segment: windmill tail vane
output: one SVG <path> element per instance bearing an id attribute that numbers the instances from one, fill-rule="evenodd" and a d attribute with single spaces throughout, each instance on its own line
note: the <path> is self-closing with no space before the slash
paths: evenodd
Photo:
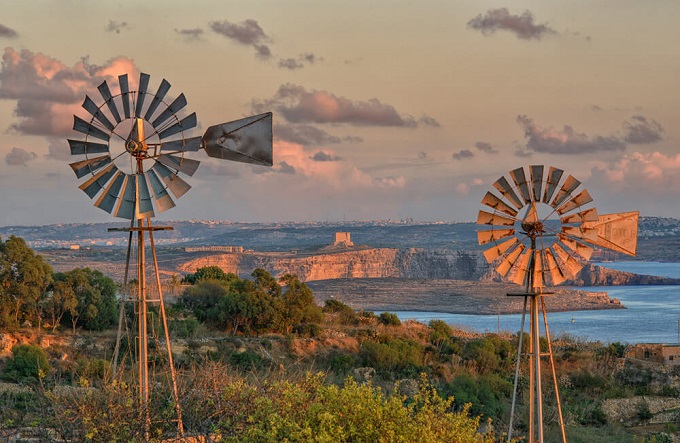
<path id="1" fill-rule="evenodd" d="M 175 200 L 186 194 L 191 187 L 185 179 L 194 175 L 201 161 L 190 158 L 185 154 L 204 150 L 209 157 L 266 166 L 273 165 L 272 134 L 272 113 L 268 112 L 212 126 L 201 136 L 190 136 L 190 131 L 198 125 L 196 113 L 186 114 L 187 100 L 183 93 L 171 100 L 167 97 L 171 84 L 164 78 L 155 93 L 149 89 L 150 75 L 141 72 L 137 90 L 130 90 L 127 73 L 118 77 L 118 94 L 113 94 L 107 80 L 98 86 L 101 104 L 86 96 L 82 106 L 90 116 L 89 121 L 74 115 L 73 129 L 83 135 L 83 139 L 68 139 L 71 154 L 82 159 L 70 164 L 77 178 L 86 180 L 79 187 L 94 201 L 94 205 L 117 217 L 132 220 L 150 218 L 175 206 Z"/>

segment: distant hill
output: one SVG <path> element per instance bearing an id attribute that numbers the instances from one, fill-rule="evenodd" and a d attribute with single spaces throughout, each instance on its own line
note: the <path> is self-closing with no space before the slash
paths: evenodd
<path id="1" fill-rule="evenodd" d="M 267 223 L 240 223 L 225 221 L 192 221 L 154 222 L 158 225 L 173 226 L 173 230 L 159 233 L 154 237 L 159 247 L 179 247 L 201 245 L 231 245 L 259 251 L 313 251 L 331 243 L 335 232 L 350 231 L 354 244 L 381 248 L 416 248 L 478 251 L 482 249 L 477 244 L 477 230 L 481 227 L 474 223 L 395 221 L 313 222 Z M 69 248 L 72 244 L 82 247 L 126 247 L 127 236 L 120 232 L 107 232 L 109 227 L 126 227 L 128 223 L 102 223 L 98 224 L 66 224 L 39 226 L 12 226 L 0 227 L 0 239 L 14 235 L 24 238 L 33 249 L 48 249 Z M 680 261 L 680 219 L 642 216 L 639 226 L 639 244 L 637 260 Z M 629 259 L 624 256 L 612 255 L 611 259 Z"/>

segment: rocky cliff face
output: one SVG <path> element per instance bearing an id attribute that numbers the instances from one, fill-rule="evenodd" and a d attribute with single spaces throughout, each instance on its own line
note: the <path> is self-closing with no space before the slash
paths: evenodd
<path id="1" fill-rule="evenodd" d="M 194 259 L 179 266 L 179 270 L 186 273 L 193 272 L 198 268 L 206 266 L 218 266 L 226 272 L 231 272 L 247 277 L 255 268 L 263 268 L 276 277 L 288 273 L 297 275 L 303 281 L 310 281 L 349 278 L 416 278 L 474 280 L 479 278 L 485 267 L 478 256 L 463 251 L 430 250 L 415 248 L 398 249 L 388 248 L 368 248 L 366 249 L 308 255 L 300 255 L 273 253 L 236 253 L 209 255 Z"/>
<path id="2" fill-rule="evenodd" d="M 501 282 L 500 277 L 495 270 L 491 269 L 481 255 L 465 251 L 438 250 L 417 248 L 359 248 L 314 254 L 298 255 L 287 253 L 232 253 L 205 255 L 179 265 L 178 270 L 184 273 L 191 273 L 203 266 L 218 266 L 226 272 L 232 272 L 244 277 L 249 276 L 254 269 L 261 268 L 278 277 L 287 273 L 296 274 L 303 282 L 352 278 L 394 278 L 476 280 Z M 640 275 L 605 268 L 588 263 L 579 273 L 576 278 L 565 282 L 563 286 L 587 286 L 673 284 L 680 284 L 679 279 Z"/>
<path id="3" fill-rule="evenodd" d="M 608 286 L 631 285 L 649 285 L 680 284 L 680 279 L 635 274 L 627 272 L 614 270 L 591 264 L 587 264 L 579 273 L 575 279 L 565 282 L 565 285 L 578 286 Z"/>

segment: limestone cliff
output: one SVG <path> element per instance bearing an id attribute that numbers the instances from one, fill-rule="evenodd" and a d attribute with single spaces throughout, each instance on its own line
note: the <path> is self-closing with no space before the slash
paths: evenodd
<path id="1" fill-rule="evenodd" d="M 233 253 L 206 255 L 181 264 L 177 269 L 186 273 L 193 272 L 198 268 L 206 266 L 218 266 L 226 272 L 232 272 L 246 277 L 256 268 L 263 268 L 276 277 L 288 273 L 297 275 L 303 281 L 310 281 L 349 278 L 416 278 L 473 280 L 478 279 L 485 267 L 478 256 L 463 251 L 431 250 L 416 248 L 395 249 L 391 248 L 366 248 L 362 249 L 309 255 L 300 255 L 276 253 Z"/>
<path id="2" fill-rule="evenodd" d="M 481 255 L 465 251 L 440 250 L 417 248 L 378 248 L 361 247 L 355 248 L 309 254 L 245 252 L 241 253 L 206 254 L 178 265 L 177 270 L 184 273 L 191 273 L 203 266 L 218 266 L 226 272 L 232 272 L 244 277 L 249 276 L 254 269 L 261 268 L 278 277 L 287 273 L 295 274 L 304 282 L 335 279 L 380 278 L 438 279 L 501 281 L 500 276 L 490 268 Z M 581 270 L 576 278 L 565 282 L 563 286 L 643 285 L 651 284 L 680 284 L 678 279 L 640 275 L 608 269 L 589 263 Z"/>

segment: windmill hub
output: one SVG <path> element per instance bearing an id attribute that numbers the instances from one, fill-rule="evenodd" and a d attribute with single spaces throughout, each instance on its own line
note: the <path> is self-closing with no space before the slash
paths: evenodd
<path id="1" fill-rule="evenodd" d="M 540 222 L 526 223 L 522 223 L 521 227 L 524 231 L 529 237 L 537 237 L 545 233 L 543 223 L 539 221 Z"/>
<path id="2" fill-rule="evenodd" d="M 139 141 L 133 140 L 128 140 L 125 145 L 126 151 L 133 155 L 137 156 L 139 154 L 146 151 L 147 149 L 145 143 Z"/>

